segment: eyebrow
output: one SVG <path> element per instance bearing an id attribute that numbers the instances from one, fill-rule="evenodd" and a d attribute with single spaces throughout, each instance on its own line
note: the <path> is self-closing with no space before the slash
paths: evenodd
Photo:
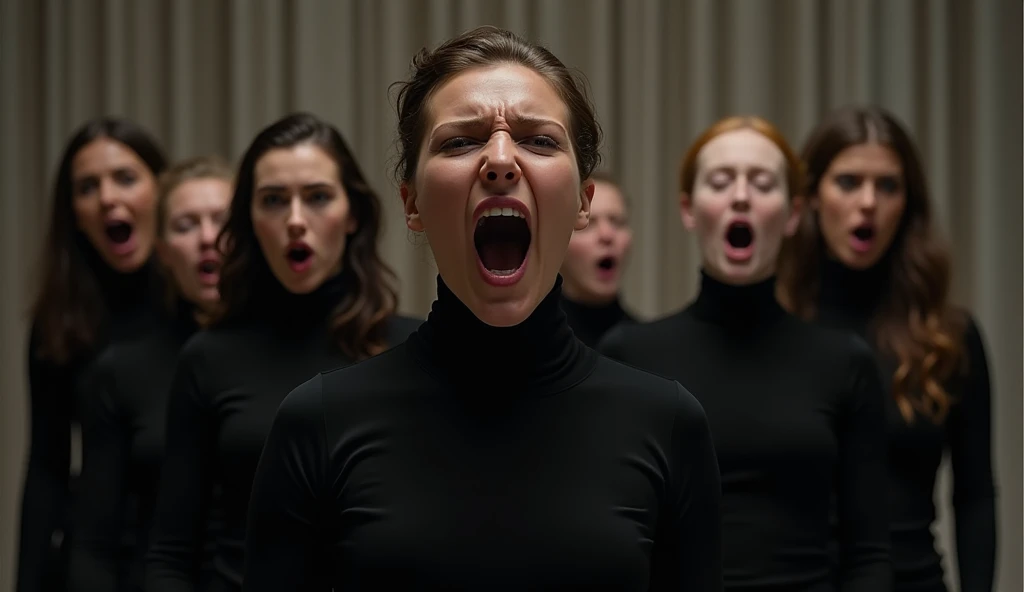
<path id="1" fill-rule="evenodd" d="M 491 117 L 487 116 L 481 116 L 454 120 L 443 123 L 437 126 L 431 133 L 431 137 L 438 135 L 438 133 L 451 129 L 457 130 L 462 129 L 471 129 L 486 128 L 490 126 Z M 566 133 L 564 126 L 556 120 L 547 118 L 524 115 L 512 115 L 505 119 L 513 126 L 526 127 L 540 127 L 548 125 L 557 127 L 562 133 Z"/>
<path id="2" fill-rule="evenodd" d="M 257 193 L 274 191 L 281 192 L 287 191 L 288 187 L 281 185 L 271 184 L 273 185 L 266 185 L 258 186 L 255 191 Z M 307 184 L 301 186 L 301 190 L 324 189 L 334 189 L 335 186 L 326 182 L 318 182 Z"/>

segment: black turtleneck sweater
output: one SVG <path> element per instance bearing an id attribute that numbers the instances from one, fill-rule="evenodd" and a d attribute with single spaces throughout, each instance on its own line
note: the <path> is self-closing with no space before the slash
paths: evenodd
<path id="1" fill-rule="evenodd" d="M 807 324 L 785 313 L 776 300 L 774 279 L 743 287 L 725 285 L 704 274 L 698 299 L 683 311 L 653 323 L 620 326 L 609 333 L 599 346 L 601 353 L 680 381 L 696 396 L 707 412 L 720 465 L 722 482 L 724 579 L 726 590 L 813 592 L 833 590 L 829 551 L 831 501 L 835 495 L 840 523 L 842 570 L 838 579 L 844 592 L 886 592 L 890 585 L 890 567 L 884 508 L 885 474 L 882 398 L 877 365 L 869 348 L 858 338 Z"/>
<path id="2" fill-rule="evenodd" d="M 39 356 L 40 338 L 37 318 L 33 324 L 28 348 L 28 380 L 31 423 L 27 472 L 23 491 L 16 591 L 21 592 L 37 592 L 66 589 L 66 571 L 71 539 L 71 510 L 77 478 L 71 472 L 71 442 L 73 426 L 79 425 L 82 412 L 90 405 L 91 393 L 87 386 L 96 355 L 109 344 L 117 343 L 145 333 L 158 319 L 159 284 L 150 264 L 131 274 L 118 274 L 93 253 L 87 256 L 88 263 L 97 273 L 96 279 L 106 317 L 95 344 L 68 363 L 60 364 Z M 134 541 L 123 540 L 123 548 L 130 552 Z"/>
<path id="3" fill-rule="evenodd" d="M 886 390 L 886 414 L 888 430 L 888 487 L 887 491 L 896 591 L 944 591 L 943 570 L 932 529 L 936 519 L 934 493 L 937 472 L 945 452 L 949 451 L 952 468 L 956 550 L 961 592 L 991 592 L 993 586 L 996 545 L 995 492 L 992 464 L 991 398 L 988 365 L 982 338 L 974 320 L 969 317 L 963 341 L 966 373 L 944 385 L 955 401 L 945 422 L 939 426 L 920 414 L 910 423 L 904 420 L 890 392 L 891 381 L 898 362 L 890 356 L 882 356 L 881 362 Z M 828 325 L 852 330 L 874 342 L 869 333 L 869 325 L 882 298 L 887 295 L 887 265 L 880 264 L 867 271 L 854 271 L 834 261 L 825 261 L 822 273 L 819 321 Z"/>
<path id="4" fill-rule="evenodd" d="M 84 463 L 79 481 L 68 583 L 69 590 L 76 592 L 141 592 L 143 559 L 147 543 L 157 491 L 167 417 L 167 399 L 179 349 L 196 330 L 192 308 L 181 303 L 175 316 L 158 325 L 146 335 L 110 346 L 97 360 L 92 374 L 91 403 L 83 412 L 82 433 Z M 133 526 L 135 546 L 130 556 L 123 556 L 122 533 Z M 131 524 L 125 524 L 125 510 L 129 497 L 134 500 Z"/>
<path id="5" fill-rule="evenodd" d="M 591 347 L 595 347 L 605 333 L 620 322 L 635 322 L 634 318 L 622 307 L 618 298 L 605 306 L 594 306 L 574 301 L 562 295 L 561 304 L 567 318 L 568 324 L 576 336 L 585 344 Z"/>
<path id="6" fill-rule="evenodd" d="M 515 327 L 493 328 L 479 321 L 439 279 L 437 297 L 427 321 L 407 343 L 368 361 L 313 378 L 292 392 L 278 412 L 258 469 L 250 507 L 245 592 L 327 590 L 515 590 L 716 591 L 721 589 L 718 469 L 704 414 L 698 403 L 678 384 L 602 358 L 574 337 L 559 306 L 560 281 L 527 320 Z"/>
<path id="7" fill-rule="evenodd" d="M 205 533 L 215 531 L 212 590 L 239 590 L 242 578 L 246 519 L 254 473 L 274 415 L 286 394 L 317 373 L 353 363 L 335 345 L 329 333 L 328 317 L 345 290 L 343 276 L 334 277 L 308 296 L 288 293 L 277 283 L 259 292 L 260 302 L 245 319 L 197 333 L 182 348 L 171 385 L 165 454 L 145 570 L 146 592 L 174 592 L 197 590 L 196 564 L 200 559 Z M 401 343 L 420 323 L 412 319 L 393 317 L 389 322 L 387 344 Z M 212 494 L 219 487 L 218 509 L 221 523 L 216 529 L 208 524 Z"/>

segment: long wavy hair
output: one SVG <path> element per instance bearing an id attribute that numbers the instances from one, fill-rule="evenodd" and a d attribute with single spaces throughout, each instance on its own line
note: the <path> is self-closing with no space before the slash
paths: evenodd
<path id="1" fill-rule="evenodd" d="M 363 359 L 384 351 L 386 347 L 386 322 L 396 311 L 398 303 L 394 272 L 383 261 L 378 252 L 378 240 L 381 222 L 381 208 L 379 198 L 369 185 L 349 147 L 337 129 L 313 115 L 306 113 L 297 113 L 286 116 L 261 131 L 244 154 L 235 179 L 235 191 L 228 218 L 217 241 L 224 256 L 219 287 L 222 311 L 217 322 L 238 318 L 250 310 L 250 295 L 263 293 L 267 287 L 279 282 L 273 275 L 256 238 L 251 213 L 255 181 L 255 169 L 260 158 L 270 150 L 312 144 L 324 150 L 336 162 L 341 183 L 348 196 L 351 214 L 357 221 L 357 231 L 348 236 L 342 262 L 342 280 L 347 289 L 331 315 L 330 328 L 337 345 L 344 354 L 355 359 Z"/>
<path id="2" fill-rule="evenodd" d="M 99 271 L 106 265 L 82 231 L 78 228 L 73 207 L 73 162 L 79 151 L 96 139 L 109 138 L 126 146 L 136 154 L 156 178 L 168 164 L 164 153 L 155 139 L 143 128 L 131 120 L 111 117 L 101 117 L 86 122 L 74 132 L 63 151 L 53 188 L 50 219 L 41 257 L 41 282 L 31 310 L 37 344 L 36 355 L 61 365 L 80 355 L 92 351 L 101 338 L 108 314 L 102 298 Z"/>
<path id="3" fill-rule="evenodd" d="M 846 148 L 867 143 L 876 143 L 890 148 L 900 158 L 906 199 L 906 207 L 894 240 L 881 264 L 889 266 L 887 277 L 888 294 L 880 295 L 880 305 L 871 323 L 870 334 L 880 352 L 899 362 L 892 378 L 892 394 L 905 421 L 912 422 L 916 411 L 939 425 L 944 421 L 952 403 L 952 396 L 943 385 L 963 367 L 962 339 L 966 321 L 962 312 L 950 305 L 951 262 L 949 252 L 934 230 L 928 188 L 919 156 L 909 135 L 893 115 L 880 108 L 848 106 L 829 114 L 811 134 L 803 151 L 803 159 L 807 168 L 808 196 L 816 196 L 821 182 L 834 159 Z M 804 211 L 798 231 L 784 246 L 780 259 L 779 279 L 781 300 L 795 314 L 809 320 L 817 316 L 821 282 L 821 266 L 826 250 L 816 212 L 808 208 Z"/>

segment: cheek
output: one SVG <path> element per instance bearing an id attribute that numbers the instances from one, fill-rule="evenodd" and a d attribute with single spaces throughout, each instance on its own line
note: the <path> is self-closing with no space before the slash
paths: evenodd
<path id="1" fill-rule="evenodd" d="M 695 230 L 699 236 L 703 238 L 717 233 L 725 209 L 725 205 L 720 205 L 711 200 L 695 200 L 695 206 L 693 212 L 695 223 Z"/>
<path id="2" fill-rule="evenodd" d="M 277 220 L 258 211 L 253 211 L 251 215 L 254 235 L 263 250 L 276 239 L 276 235 L 286 231 L 283 224 L 277 222 Z"/>
<path id="3" fill-rule="evenodd" d="M 848 208 L 844 206 L 844 199 L 840 196 L 834 196 L 825 194 L 819 199 L 819 222 L 822 232 L 827 236 L 833 235 L 842 231 Z"/>

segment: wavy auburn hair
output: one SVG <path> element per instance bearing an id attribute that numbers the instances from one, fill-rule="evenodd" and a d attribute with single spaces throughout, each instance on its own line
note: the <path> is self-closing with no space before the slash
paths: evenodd
<path id="1" fill-rule="evenodd" d="M 255 169 L 259 159 L 271 150 L 310 144 L 323 149 L 336 163 L 340 180 L 349 200 L 350 214 L 357 220 L 357 230 L 347 237 L 341 271 L 345 292 L 332 314 L 330 327 L 337 344 L 344 354 L 355 359 L 371 357 L 385 350 L 387 321 L 396 311 L 398 304 L 395 275 L 378 254 L 378 244 L 381 222 L 381 208 L 379 199 L 366 180 L 354 156 L 338 130 L 315 116 L 307 113 L 296 113 L 285 117 L 267 127 L 257 135 L 243 157 L 236 178 L 235 191 L 228 217 L 217 242 L 224 255 L 220 284 L 222 314 L 217 322 L 238 318 L 252 310 L 250 296 L 263 293 L 278 280 L 274 277 L 256 238 L 251 213 L 255 183 Z"/>
<path id="2" fill-rule="evenodd" d="M 892 379 L 892 394 L 905 420 L 912 423 L 916 411 L 939 425 L 945 420 L 953 399 L 944 385 L 963 365 L 962 339 L 966 324 L 966 317 L 949 303 L 951 276 L 950 255 L 933 228 L 929 193 L 919 155 L 909 135 L 893 115 L 880 108 L 848 106 L 831 112 L 811 134 L 802 153 L 808 172 L 807 196 L 817 196 L 820 184 L 834 159 L 849 147 L 869 143 L 876 143 L 890 148 L 900 159 L 907 205 L 891 247 L 880 264 L 887 265 L 889 293 L 883 295 L 870 328 L 871 337 L 880 351 L 899 361 Z M 827 249 L 813 208 L 806 208 L 797 233 L 785 243 L 780 259 L 779 277 L 781 300 L 793 313 L 806 319 L 816 318 L 821 280 L 821 265 Z"/>

